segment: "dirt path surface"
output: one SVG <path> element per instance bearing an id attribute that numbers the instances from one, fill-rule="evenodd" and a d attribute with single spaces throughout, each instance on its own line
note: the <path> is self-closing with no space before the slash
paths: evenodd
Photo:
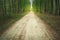
<path id="1" fill-rule="evenodd" d="M 40 19 L 31 11 L 32 12 L 30 12 L 21 19 L 17 21 L 17 22 L 12 25 L 12 27 L 11 27 L 7 30 L 0 36 L 0 40 L 55 40 L 56 39 L 55 35 L 56 35 L 54 31 L 53 31 Z"/>

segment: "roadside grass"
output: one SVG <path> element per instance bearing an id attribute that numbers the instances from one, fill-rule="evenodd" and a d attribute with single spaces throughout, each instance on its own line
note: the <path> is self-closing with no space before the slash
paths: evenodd
<path id="1" fill-rule="evenodd" d="M 41 13 L 36 13 L 38 17 L 39 17 L 43 20 L 49 25 L 50 25 L 53 30 L 57 32 L 56 33 L 60 36 L 60 16 L 56 16 L 52 15 L 45 13 L 47 14 Z"/>
<path id="2" fill-rule="evenodd" d="M 21 12 L 23 13 L 16 13 L 16 14 L 12 16 L 8 16 L 3 18 L 0 18 L 0 34 L 1 34 L 7 29 L 14 23 L 18 20 L 22 18 L 22 17 L 28 13 L 25 12 Z"/>

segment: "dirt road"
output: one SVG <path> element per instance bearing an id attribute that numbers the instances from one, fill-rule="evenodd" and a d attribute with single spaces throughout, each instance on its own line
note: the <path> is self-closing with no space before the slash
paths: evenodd
<path id="1" fill-rule="evenodd" d="M 32 12 L 30 12 L 21 19 L 17 21 L 17 22 L 12 25 L 12 27 L 11 27 L 0 36 L 0 40 L 55 40 L 56 39 L 55 36 L 55 32 L 52 30 L 40 19 L 31 11 Z"/>

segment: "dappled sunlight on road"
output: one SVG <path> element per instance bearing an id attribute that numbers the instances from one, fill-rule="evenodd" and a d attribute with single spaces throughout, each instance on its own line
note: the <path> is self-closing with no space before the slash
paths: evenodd
<path id="1" fill-rule="evenodd" d="M 17 22 L 13 24 L 11 28 L 10 28 L 6 31 L 0 36 L 0 40 L 55 40 L 54 33 L 52 30 L 50 30 L 48 26 L 44 23 L 43 22 L 43 21 L 36 16 L 33 11 L 31 11 L 21 19 L 17 21 Z"/>

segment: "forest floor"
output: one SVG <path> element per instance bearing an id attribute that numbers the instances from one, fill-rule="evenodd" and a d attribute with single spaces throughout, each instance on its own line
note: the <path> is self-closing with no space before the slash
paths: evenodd
<path id="1" fill-rule="evenodd" d="M 59 39 L 60 37 L 60 16 L 50 15 L 52 14 L 46 13 L 40 13 L 38 11 L 36 15 L 46 23 L 59 35 Z"/>
<path id="2" fill-rule="evenodd" d="M 30 12 L 22 18 L 20 19 L 15 23 L 8 29 L 0 36 L 0 40 L 57 40 L 58 35 L 57 34 L 54 30 L 51 30 L 53 29 L 49 27 L 51 26 L 49 26 L 42 20 L 33 13 L 35 12 L 30 11 L 32 12 Z"/>
<path id="3" fill-rule="evenodd" d="M 9 25 L 13 25 L 13 23 L 14 23 L 20 19 L 25 15 L 28 14 L 26 12 L 22 12 L 20 13 L 16 13 L 11 16 L 6 16 L 2 17 L 4 18 L 0 17 L 0 35 L 7 29 L 11 26 Z"/>

